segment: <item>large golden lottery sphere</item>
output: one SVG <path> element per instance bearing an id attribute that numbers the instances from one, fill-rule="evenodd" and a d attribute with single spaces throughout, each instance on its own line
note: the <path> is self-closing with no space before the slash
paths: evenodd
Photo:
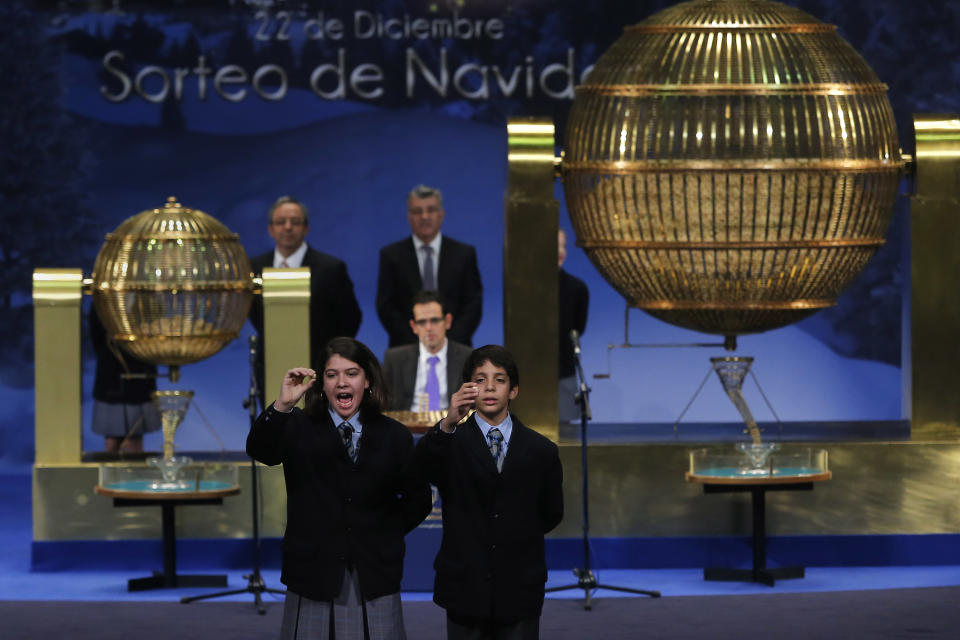
<path id="1" fill-rule="evenodd" d="M 125 350 L 142 359 L 157 364 L 176 366 L 201 360 L 217 352 L 238 334 L 246 319 L 253 294 L 252 272 L 248 258 L 236 235 L 213 217 L 201 211 L 184 207 L 172 197 L 164 206 L 142 212 L 126 220 L 108 235 L 96 259 L 92 275 L 94 303 L 107 331 Z"/>
<path id="2" fill-rule="evenodd" d="M 669 323 L 700 331 L 731 336 L 784 326 L 832 304 L 884 241 L 902 170 L 894 117 L 884 86 L 859 54 L 828 25 L 795 8 L 763 0 L 698 0 L 675 5 L 630 28 L 604 53 L 577 92 L 567 124 L 563 165 L 566 199 L 579 244 L 602 274 L 630 303 Z"/>

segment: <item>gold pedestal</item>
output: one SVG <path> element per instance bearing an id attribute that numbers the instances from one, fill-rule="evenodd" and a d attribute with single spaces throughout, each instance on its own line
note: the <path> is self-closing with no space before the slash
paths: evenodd
<path id="1" fill-rule="evenodd" d="M 279 396 L 281 382 L 286 371 L 293 367 L 310 366 L 310 268 L 303 267 L 282 269 L 264 268 L 262 277 L 265 337 L 263 346 L 265 357 L 265 402 L 270 403 Z"/>
<path id="2" fill-rule="evenodd" d="M 960 170 L 960 118 L 956 115 L 923 114 L 914 117 L 916 137 L 915 178 L 915 194 L 911 199 L 911 324 L 910 376 L 912 405 L 911 435 L 914 440 L 960 440 L 960 374 L 955 355 L 960 327 L 960 259 Z"/>
<path id="3" fill-rule="evenodd" d="M 508 191 L 505 206 L 505 224 L 503 281 L 504 344 L 516 360 L 521 378 L 520 393 L 511 408 L 531 427 L 555 442 L 558 438 L 558 269 L 557 262 L 558 204 L 553 196 L 554 172 L 554 128 L 552 122 L 540 120 L 513 120 L 508 125 L 509 149 Z"/>
<path id="4" fill-rule="evenodd" d="M 80 461 L 82 448 L 81 375 L 81 306 L 83 290 L 83 275 L 79 269 L 36 269 L 33 275 L 35 376 L 35 462 L 41 464 L 75 463 Z"/>

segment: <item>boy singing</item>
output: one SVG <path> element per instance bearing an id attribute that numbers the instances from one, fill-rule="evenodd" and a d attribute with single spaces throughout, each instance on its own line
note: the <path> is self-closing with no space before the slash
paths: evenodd
<path id="1" fill-rule="evenodd" d="M 426 478 L 440 491 L 443 513 L 443 537 L 435 562 L 434 602 L 447 610 L 447 637 L 451 640 L 537 640 L 547 574 L 543 538 L 563 517 L 562 470 L 556 445 L 509 414 L 509 402 L 519 394 L 518 369 L 510 353 L 501 346 L 488 345 L 472 351 L 463 368 L 463 385 L 452 395 L 448 415 L 420 439 L 416 451 L 417 461 Z M 476 412 L 461 423 L 474 407 Z"/>

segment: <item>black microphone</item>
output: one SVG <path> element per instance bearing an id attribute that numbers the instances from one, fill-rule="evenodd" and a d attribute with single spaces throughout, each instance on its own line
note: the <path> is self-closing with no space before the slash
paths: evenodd
<path id="1" fill-rule="evenodd" d="M 571 329 L 570 333 L 570 337 L 572 341 L 574 348 L 574 355 L 579 356 L 581 352 L 579 340 L 579 335 L 576 329 Z"/>

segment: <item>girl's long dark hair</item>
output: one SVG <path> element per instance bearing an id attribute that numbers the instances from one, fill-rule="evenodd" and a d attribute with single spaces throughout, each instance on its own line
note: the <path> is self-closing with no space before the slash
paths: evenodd
<path id="1" fill-rule="evenodd" d="M 322 353 L 322 367 L 325 367 L 333 355 L 338 355 L 359 365 L 363 370 L 369 385 L 368 391 L 364 392 L 360 407 L 361 419 L 366 420 L 368 416 L 381 413 L 382 407 L 387 406 L 387 390 L 378 359 L 363 343 L 348 337 L 337 337 L 330 340 L 325 346 Z M 305 397 L 305 411 L 317 420 L 327 414 L 329 403 L 323 392 L 323 368 L 317 371 L 318 379 L 308 390 Z"/>

